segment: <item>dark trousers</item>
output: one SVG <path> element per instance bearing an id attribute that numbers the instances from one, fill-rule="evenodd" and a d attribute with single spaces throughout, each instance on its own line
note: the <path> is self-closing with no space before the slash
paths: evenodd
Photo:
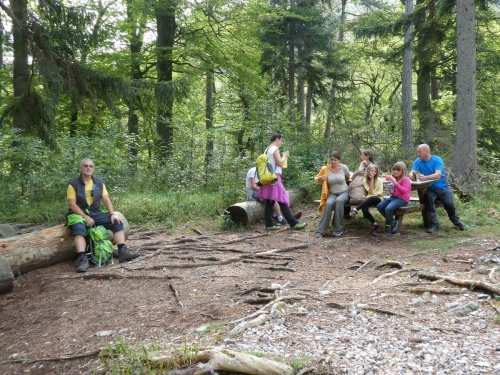
<path id="1" fill-rule="evenodd" d="M 282 214 L 290 226 L 291 227 L 295 226 L 299 222 L 295 218 L 287 205 L 281 202 L 278 202 Z M 274 225 L 272 218 L 272 212 L 275 201 L 271 200 L 265 200 L 265 221 L 266 227 L 270 227 Z"/>
<path id="2" fill-rule="evenodd" d="M 435 201 L 438 200 L 442 203 L 444 208 L 446 211 L 451 222 L 456 226 L 460 221 L 460 217 L 457 215 L 453 200 L 452 192 L 449 190 L 426 190 L 425 197 L 426 210 L 427 210 L 430 221 L 430 224 L 438 224 L 436 212 Z"/>
<path id="3" fill-rule="evenodd" d="M 362 210 L 364 217 L 365 218 L 369 220 L 372 224 L 376 221 L 375 220 L 371 213 L 369 212 L 369 208 L 372 206 L 376 206 L 381 202 L 381 198 L 376 196 L 370 196 L 356 207 L 356 210 Z"/>

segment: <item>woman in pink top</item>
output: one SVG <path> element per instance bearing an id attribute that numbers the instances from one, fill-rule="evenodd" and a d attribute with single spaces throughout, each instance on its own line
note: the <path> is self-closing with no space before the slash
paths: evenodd
<path id="1" fill-rule="evenodd" d="M 407 172 L 407 168 L 404 162 L 398 161 L 392 168 L 393 172 L 392 176 L 387 176 L 387 180 L 393 183 L 394 190 L 390 198 L 384 200 L 377 205 L 377 209 L 386 219 L 384 236 L 390 236 L 396 232 L 398 227 L 398 221 L 394 219 L 394 212 L 401 207 L 405 206 L 410 202 L 411 184 L 410 179 L 406 176 Z"/>

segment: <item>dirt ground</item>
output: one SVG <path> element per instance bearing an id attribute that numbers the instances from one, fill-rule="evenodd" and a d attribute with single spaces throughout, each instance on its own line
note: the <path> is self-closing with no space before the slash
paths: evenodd
<path id="1" fill-rule="evenodd" d="M 493 266 L 469 261 L 485 255 L 499 246 L 496 239 L 477 235 L 473 229 L 465 232 L 454 230 L 450 223 L 443 223 L 443 228 L 437 237 L 427 234 L 421 224 L 404 227 L 401 235 L 390 238 L 369 233 L 369 223 L 360 217 L 345 221 L 345 234 L 338 238 L 329 236 L 319 239 L 313 238 L 318 221 L 317 208 L 312 206 L 302 207 L 303 219 L 309 224 L 305 230 L 295 231 L 287 227 L 267 234 L 262 223 L 249 228 L 223 232 L 197 226 L 198 233 L 186 227 L 169 234 L 166 230 L 144 231 L 132 225 L 127 243 L 130 249 L 140 251 L 141 257 L 131 263 L 108 265 L 102 268 L 91 268 L 86 274 L 76 274 L 72 260 L 17 276 L 13 291 L 0 296 L 0 374 L 92 374 L 103 370 L 98 354 L 99 349 L 123 337 L 127 345 L 166 345 L 171 349 L 184 347 L 185 343 L 196 342 L 198 346 L 220 344 L 235 325 L 228 322 L 247 316 L 264 305 L 256 306 L 243 301 L 258 297 L 257 292 L 241 293 L 256 287 L 268 288 L 273 284 L 287 285 L 289 293 L 307 296 L 300 304 L 312 312 L 319 302 L 347 305 L 354 299 L 371 302 L 373 307 L 403 314 L 394 307 L 377 305 L 371 297 L 376 293 L 398 290 L 399 302 L 412 300 L 416 295 L 406 291 L 411 284 L 428 285 L 429 280 L 419 280 L 415 271 L 396 274 L 372 284 L 378 276 L 397 270 L 375 268 L 389 260 L 400 262 L 408 267 L 468 279 L 488 281 L 488 270 Z M 199 333 L 195 330 L 204 325 L 216 328 Z M 258 255 L 272 249 L 281 249 L 272 255 Z M 293 318 L 307 320 L 307 316 L 296 314 Z M 497 313 L 492 307 L 490 317 L 492 322 Z M 322 296 L 319 291 L 333 292 Z"/>

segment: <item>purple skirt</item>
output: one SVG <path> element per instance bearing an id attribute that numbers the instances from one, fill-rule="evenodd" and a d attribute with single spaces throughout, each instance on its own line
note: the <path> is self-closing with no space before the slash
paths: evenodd
<path id="1" fill-rule="evenodd" d="M 278 182 L 274 185 L 268 184 L 263 186 L 259 188 L 258 193 L 259 197 L 261 201 L 266 200 L 266 199 L 280 202 L 284 204 L 289 207 L 290 205 L 290 201 L 289 196 L 282 184 L 281 174 L 276 174 L 278 178 Z"/>

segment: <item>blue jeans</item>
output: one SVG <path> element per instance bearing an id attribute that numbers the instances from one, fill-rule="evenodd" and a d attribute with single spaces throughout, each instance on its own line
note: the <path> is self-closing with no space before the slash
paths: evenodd
<path id="1" fill-rule="evenodd" d="M 428 214 L 429 220 L 429 224 L 438 224 L 438 219 L 436 213 L 435 201 L 438 200 L 442 202 L 443 206 L 446 211 L 451 222 L 456 226 L 460 221 L 460 217 L 457 215 L 453 200 L 452 192 L 449 190 L 426 190 L 425 199 L 426 209 Z"/>
<path id="2" fill-rule="evenodd" d="M 400 198 L 395 197 L 391 197 L 384 200 L 377 205 L 377 210 L 385 217 L 386 221 L 385 226 L 390 225 L 391 227 L 394 220 L 394 212 L 401 207 L 405 206 L 409 203 Z"/>

